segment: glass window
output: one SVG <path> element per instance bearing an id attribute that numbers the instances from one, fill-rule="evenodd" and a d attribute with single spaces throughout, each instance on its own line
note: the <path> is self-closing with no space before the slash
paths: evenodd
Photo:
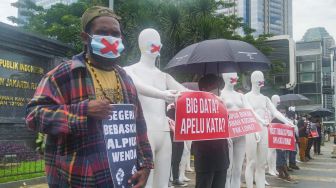
<path id="1" fill-rule="evenodd" d="M 300 71 L 303 72 L 311 72 L 315 71 L 315 63 L 313 62 L 304 62 L 300 64 Z"/>
<path id="2" fill-rule="evenodd" d="M 315 82 L 315 77 L 314 73 L 303 73 L 301 74 L 300 75 L 300 82 L 304 83 Z"/>
<path id="3" fill-rule="evenodd" d="M 304 83 L 302 84 L 298 84 L 298 93 L 317 93 L 319 92 L 318 90 L 318 86 L 320 86 L 315 83 Z"/>
<path id="4" fill-rule="evenodd" d="M 311 104 L 321 104 L 321 96 L 318 94 L 302 94 L 311 100 Z"/>

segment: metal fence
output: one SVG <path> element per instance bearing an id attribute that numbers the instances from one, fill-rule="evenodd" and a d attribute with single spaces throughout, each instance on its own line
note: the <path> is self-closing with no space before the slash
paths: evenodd
<path id="1" fill-rule="evenodd" d="M 8 146 L 8 144 L 4 148 L 4 145 L 0 146 L 0 181 L 2 177 L 3 178 L 15 176 L 28 175 L 39 173 L 43 173 L 44 171 L 44 163 L 43 156 L 41 155 L 37 152 L 27 148 L 26 147 L 16 146 L 12 144 Z"/>

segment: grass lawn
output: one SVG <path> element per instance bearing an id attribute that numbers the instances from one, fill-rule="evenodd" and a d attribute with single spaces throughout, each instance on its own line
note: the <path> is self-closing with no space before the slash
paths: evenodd
<path id="1" fill-rule="evenodd" d="M 0 183 L 3 183 L 8 182 L 21 180 L 44 176 L 44 169 L 45 163 L 44 165 L 44 160 L 41 160 L 37 161 L 23 162 L 19 164 L 13 164 L 12 166 L 2 167 L 0 169 Z M 34 173 L 37 172 L 39 173 Z M 21 174 L 23 175 L 18 175 Z"/>

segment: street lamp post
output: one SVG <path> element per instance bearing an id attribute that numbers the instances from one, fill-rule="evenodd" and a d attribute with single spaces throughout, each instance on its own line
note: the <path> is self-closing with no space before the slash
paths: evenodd
<path id="1" fill-rule="evenodd" d="M 109 8 L 113 10 L 114 10 L 114 0 L 109 0 Z"/>

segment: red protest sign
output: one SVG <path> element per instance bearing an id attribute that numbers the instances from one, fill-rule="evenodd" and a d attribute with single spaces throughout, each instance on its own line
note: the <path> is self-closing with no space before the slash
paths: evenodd
<path id="1" fill-rule="evenodd" d="M 310 133 L 312 138 L 320 137 L 319 136 L 319 135 L 317 131 L 318 130 L 311 130 Z"/>
<path id="2" fill-rule="evenodd" d="M 284 124 L 276 123 L 272 123 L 268 128 L 268 142 L 269 148 L 279 149 L 286 150 L 290 150 L 295 151 L 295 137 L 294 128 Z"/>
<path id="3" fill-rule="evenodd" d="M 176 116 L 175 139 L 176 141 L 191 140 L 207 140 L 228 138 L 228 124 L 227 111 L 225 105 L 213 94 L 205 92 L 183 92 L 181 96 L 178 99 L 176 105 Z"/>
<path id="4" fill-rule="evenodd" d="M 263 129 L 262 128 L 257 121 L 257 120 L 251 109 L 241 109 L 237 111 L 229 111 L 229 117 L 228 121 L 229 131 L 230 138 L 232 138 L 246 135 L 252 133 L 259 132 Z"/>

